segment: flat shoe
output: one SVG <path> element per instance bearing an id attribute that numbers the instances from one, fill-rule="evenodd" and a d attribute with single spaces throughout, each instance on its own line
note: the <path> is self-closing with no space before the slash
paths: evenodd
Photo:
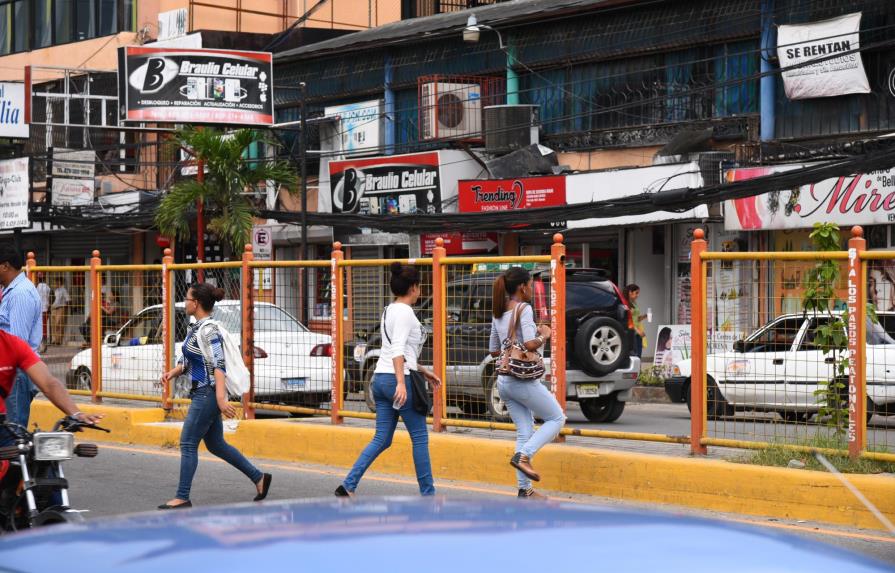
<path id="1" fill-rule="evenodd" d="M 158 506 L 158 509 L 161 510 L 184 509 L 192 507 L 192 503 L 189 500 L 183 503 L 174 505 L 170 505 L 167 503 Z"/>
<path id="2" fill-rule="evenodd" d="M 354 496 L 353 492 L 349 492 L 344 486 L 345 485 L 341 485 L 337 487 L 334 493 L 336 497 L 347 497 L 349 498 Z"/>
<path id="3" fill-rule="evenodd" d="M 270 487 L 272 479 L 272 475 L 264 472 L 262 479 L 262 491 L 254 497 L 253 501 L 258 502 L 263 500 L 267 497 Z"/>

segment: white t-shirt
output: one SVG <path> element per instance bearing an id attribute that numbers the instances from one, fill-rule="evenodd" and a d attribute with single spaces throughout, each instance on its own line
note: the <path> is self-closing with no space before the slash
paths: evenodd
<path id="1" fill-rule="evenodd" d="M 418 370 L 417 360 L 426 338 L 421 325 L 413 310 L 409 305 L 402 303 L 391 303 L 383 314 L 384 318 L 381 324 L 382 342 L 381 353 L 373 373 L 391 374 L 395 373 L 393 358 L 404 355 L 404 373 L 408 375 L 410 370 Z"/>
<path id="2" fill-rule="evenodd" d="M 66 288 L 62 286 L 55 288 L 54 294 L 54 298 L 53 307 L 56 308 L 63 307 L 69 304 L 71 301 L 69 294 Z"/>
<path id="3" fill-rule="evenodd" d="M 40 282 L 36 288 L 40 297 L 42 308 L 42 312 L 47 312 L 50 306 L 49 297 L 51 290 L 49 286 L 44 282 Z"/>

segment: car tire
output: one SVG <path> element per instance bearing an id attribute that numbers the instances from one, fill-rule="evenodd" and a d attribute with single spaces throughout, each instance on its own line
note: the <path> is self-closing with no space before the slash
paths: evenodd
<path id="1" fill-rule="evenodd" d="M 376 404 L 374 399 L 372 386 L 375 367 L 375 363 L 371 363 L 364 371 L 363 382 L 363 390 L 364 400 L 370 412 L 376 413 Z"/>
<path id="2" fill-rule="evenodd" d="M 723 395 L 713 378 L 707 377 L 707 418 L 715 420 L 725 417 L 733 416 L 735 411 Z"/>
<path id="3" fill-rule="evenodd" d="M 89 391 L 92 389 L 92 373 L 87 367 L 84 366 L 77 368 L 74 377 L 74 382 L 70 389 Z"/>
<path id="4" fill-rule="evenodd" d="M 626 331 L 617 321 L 606 317 L 596 317 L 590 319 L 580 326 L 575 336 L 574 345 L 576 356 L 585 371 L 594 376 L 601 376 L 609 374 L 621 367 L 629 358 L 630 341 Z"/>
<path id="5" fill-rule="evenodd" d="M 596 398 L 579 399 L 579 405 L 584 415 L 590 422 L 599 423 L 611 423 L 617 420 L 623 413 L 625 406 L 625 402 L 620 401 L 614 393 L 610 395 Z"/>
<path id="6" fill-rule="evenodd" d="M 714 380 L 709 376 L 707 386 L 707 417 L 714 420 L 726 416 L 732 416 L 735 410 L 722 395 Z M 684 391 L 685 398 L 688 412 L 692 412 L 691 393 L 692 383 L 688 383 Z"/>
<path id="7" fill-rule="evenodd" d="M 497 422 L 510 422 L 511 418 L 506 403 L 500 398 L 497 383 L 497 375 L 493 368 L 489 368 L 486 372 L 483 382 L 483 390 L 485 401 L 485 406 L 490 417 Z"/>
<path id="8" fill-rule="evenodd" d="M 485 415 L 489 414 L 489 410 L 487 404 L 483 401 L 474 397 L 467 397 L 461 402 L 455 404 L 465 415 L 478 418 L 484 417 Z"/>
<path id="9" fill-rule="evenodd" d="M 42 510 L 32 521 L 32 527 L 39 527 L 68 523 L 77 524 L 84 523 L 85 520 L 81 512 L 57 506 Z"/>
<path id="10" fill-rule="evenodd" d="M 788 410 L 777 411 L 778 413 L 785 422 L 790 423 L 807 423 L 814 413 Z"/>

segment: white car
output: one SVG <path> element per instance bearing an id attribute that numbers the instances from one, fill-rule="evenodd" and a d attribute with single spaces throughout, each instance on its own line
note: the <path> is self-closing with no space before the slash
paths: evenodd
<path id="1" fill-rule="evenodd" d="M 815 394 L 822 382 L 838 379 L 847 386 L 847 375 L 839 376 L 835 366 L 841 355 L 828 353 L 814 344 L 815 329 L 833 319 L 830 315 L 815 316 L 798 314 L 780 316 L 736 344 L 733 350 L 708 355 L 706 360 L 708 417 L 715 418 L 731 415 L 737 410 L 774 411 L 789 421 L 806 421 L 824 405 L 823 397 Z M 879 313 L 879 323 L 868 323 L 867 338 L 867 419 L 874 415 L 895 415 L 895 340 L 885 331 L 895 315 Z M 691 359 L 674 364 L 674 375 L 665 382 L 666 392 L 672 401 L 690 403 Z"/>
<path id="2" fill-rule="evenodd" d="M 290 404 L 317 407 L 320 403 L 329 401 L 332 385 L 332 349 L 330 336 L 311 332 L 291 315 L 279 307 L 269 303 L 255 302 L 254 310 L 255 397 L 261 401 L 276 401 Z M 115 333 L 107 335 L 102 346 L 103 392 L 156 395 L 161 392 L 155 385 L 163 370 L 162 319 L 163 308 L 160 304 L 143 309 Z M 92 382 L 91 350 L 84 350 L 73 357 L 67 379 L 69 388 L 90 389 Z M 212 317 L 220 322 L 238 339 L 241 331 L 241 303 L 237 300 L 225 300 L 216 303 Z M 188 324 L 193 321 L 184 312 L 182 302 L 175 305 L 175 354 L 179 355 Z M 189 388 L 182 378 L 175 388 L 175 396 L 184 397 Z"/>

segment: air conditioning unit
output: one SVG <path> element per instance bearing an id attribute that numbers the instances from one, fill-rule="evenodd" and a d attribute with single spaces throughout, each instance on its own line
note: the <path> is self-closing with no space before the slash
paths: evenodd
<path id="1" fill-rule="evenodd" d="M 485 127 L 485 147 L 487 152 L 497 154 L 507 153 L 539 143 L 539 105 L 495 105 L 486 107 L 484 111 Z"/>
<path id="2" fill-rule="evenodd" d="M 422 141 L 457 138 L 481 137 L 482 127 L 481 86 L 476 84 L 439 82 L 422 83 L 420 94 L 421 99 L 420 104 L 420 135 Z"/>

